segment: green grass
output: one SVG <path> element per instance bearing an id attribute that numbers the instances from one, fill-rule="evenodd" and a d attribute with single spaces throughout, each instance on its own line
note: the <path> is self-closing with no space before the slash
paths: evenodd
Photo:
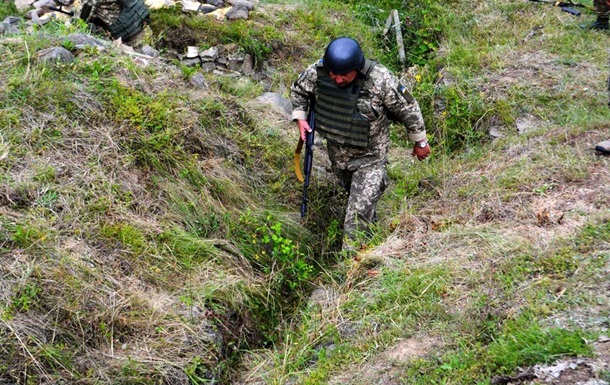
<path id="1" fill-rule="evenodd" d="M 415 357 L 391 364 L 387 373 L 393 380 L 417 384 L 489 384 L 495 375 L 512 375 L 520 368 L 573 356 L 590 357 L 598 326 L 581 315 L 593 306 L 602 318 L 609 313 L 604 287 L 609 261 L 610 228 L 603 194 L 593 190 L 609 165 L 606 157 L 593 157 L 588 149 L 605 131 L 609 115 L 605 90 L 607 36 L 581 31 L 577 20 L 554 7 L 539 4 L 459 1 L 422 1 L 405 8 L 401 1 L 352 1 L 261 2 L 248 20 L 229 22 L 183 14 L 177 7 L 152 12 L 152 39 L 164 55 L 195 45 L 203 49 L 222 44 L 254 56 L 258 70 L 270 68 L 268 83 L 203 74 L 210 87 L 206 91 L 190 89 L 187 79 L 199 70 L 160 63 L 143 67 L 116 50 L 77 49 L 64 35 L 87 30 L 81 22 L 68 27 L 56 22 L 40 27 L 41 33 L 0 40 L 0 83 L 6 91 L 0 94 L 0 207 L 0 280 L 7 290 L 0 312 L 0 381 L 110 383 L 157 383 L 183 377 L 195 384 L 217 381 L 230 384 L 238 374 L 267 384 L 325 384 L 349 374 L 353 383 L 375 383 L 379 378 L 364 370 L 387 360 L 385 353 L 404 341 L 433 341 Z M 345 34 L 360 41 L 367 56 L 378 59 L 411 84 L 422 109 L 434 155 L 424 162 L 412 162 L 403 126 L 392 124 L 389 175 L 392 183 L 379 204 L 380 221 L 366 239 L 360 260 L 347 259 L 339 253 L 344 197 L 330 179 L 315 180 L 310 189 L 309 218 L 298 219 L 301 190 L 293 175 L 294 125 L 250 103 L 267 88 L 284 94 L 301 69 L 319 58 L 329 40 Z M 407 51 L 407 63 L 399 63 L 393 32 L 386 39 L 380 36 L 390 9 L 399 9 Z M 74 64 L 50 67 L 35 60 L 37 50 L 59 44 L 77 54 Z M 514 127 L 525 120 L 533 120 L 531 130 L 520 136 Z M 13 3 L 0 3 L 0 15 L 16 14 Z M 498 127 L 505 137 L 491 140 L 486 131 Z M 317 303 L 309 296 L 314 289 L 323 289 Z M 548 223 L 540 219 L 544 208 L 550 211 Z M 572 206 L 571 194 L 583 201 Z"/>

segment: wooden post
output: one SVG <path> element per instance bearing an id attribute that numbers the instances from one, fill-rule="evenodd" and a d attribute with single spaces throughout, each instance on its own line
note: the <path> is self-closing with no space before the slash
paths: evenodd
<path id="1" fill-rule="evenodd" d="M 396 33 L 396 37 L 399 53 L 399 58 L 401 63 L 404 63 L 406 61 L 406 57 L 405 52 L 403 40 L 399 18 L 398 11 L 394 9 L 392 12 L 394 19 L 394 24 Z"/>

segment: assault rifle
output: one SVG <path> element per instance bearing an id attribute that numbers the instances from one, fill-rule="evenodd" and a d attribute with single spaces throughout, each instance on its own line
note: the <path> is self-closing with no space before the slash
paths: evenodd
<path id="1" fill-rule="evenodd" d="M 305 143 L 300 137 L 295 153 L 294 158 L 295 173 L 299 181 L 303 182 L 303 189 L 301 209 L 301 218 L 305 217 L 307 212 L 307 201 L 308 203 L 307 193 L 312 169 L 313 157 L 314 135 L 314 127 L 315 115 L 314 111 L 315 103 L 315 99 L 313 96 L 310 100 L 308 118 L 308 123 L 311 129 L 311 132 L 306 132 L 306 139 Z M 300 166 L 300 155 L 304 142 L 305 144 L 304 177 L 301 173 Z"/>
<path id="2" fill-rule="evenodd" d="M 550 4 L 557 7 L 559 7 L 563 11 L 569 13 L 573 15 L 578 16 L 582 13 L 581 12 L 571 7 L 585 7 L 585 5 L 577 3 L 575 3 L 570 0 L 566 2 L 557 1 L 549 0 L 530 0 L 528 1 Z"/>

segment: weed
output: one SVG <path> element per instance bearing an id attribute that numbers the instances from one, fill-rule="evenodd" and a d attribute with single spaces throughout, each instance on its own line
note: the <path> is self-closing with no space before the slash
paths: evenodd
<path id="1" fill-rule="evenodd" d="M 277 222 L 273 223 L 273 217 L 269 216 L 265 219 L 267 223 L 258 227 L 253 235 L 251 241 L 253 245 L 261 245 L 258 247 L 254 247 L 258 250 L 254 256 L 256 263 L 261 264 L 265 272 L 272 275 L 274 280 L 279 283 L 280 287 L 286 285 L 292 290 L 306 283 L 313 271 L 313 266 L 307 260 L 304 253 L 302 253 L 294 242 L 283 235 L 281 222 Z"/>
<path id="2" fill-rule="evenodd" d="M 43 290 L 37 285 L 33 283 L 30 283 L 20 288 L 14 296 L 11 304 L 10 308 L 18 312 L 26 312 L 37 303 L 39 295 Z"/>
<path id="3" fill-rule="evenodd" d="M 103 226 L 100 230 L 100 235 L 106 238 L 117 241 L 129 247 L 134 253 L 139 254 L 143 253 L 146 249 L 147 243 L 146 237 L 144 233 L 133 225 L 129 223 L 118 223 L 116 224 L 110 224 Z"/>
<path id="4" fill-rule="evenodd" d="M 590 335 L 580 330 L 568 330 L 552 328 L 542 328 L 531 320 L 526 314 L 516 319 L 508 321 L 504 326 L 501 333 L 489 347 L 489 368 L 494 373 L 510 373 L 517 368 L 537 363 L 546 363 L 556 360 L 558 356 L 564 355 L 571 356 L 590 356 L 592 352 L 592 347 L 586 343 L 586 339 L 591 339 Z"/>

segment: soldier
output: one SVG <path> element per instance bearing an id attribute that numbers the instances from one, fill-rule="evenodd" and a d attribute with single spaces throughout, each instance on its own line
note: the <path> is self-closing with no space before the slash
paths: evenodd
<path id="1" fill-rule="evenodd" d="M 145 24 L 148 20 L 150 12 L 143 0 L 82 0 L 82 4 L 77 16 L 83 20 L 109 32 L 114 39 L 121 38 L 123 42 L 127 43 L 133 40 L 143 29 Z M 75 0 L 71 0 L 68 4 L 72 4 Z"/>
<path id="2" fill-rule="evenodd" d="M 596 14 L 597 12 L 597 17 L 596 21 L 589 24 L 586 27 L 590 29 L 601 30 L 609 30 L 610 5 L 610 0 L 594 0 L 594 7 Z"/>
<path id="3" fill-rule="evenodd" d="M 307 132 L 311 132 L 307 119 L 310 97 L 315 96 L 315 127 L 327 140 L 327 148 L 333 172 L 349 195 L 344 222 L 344 250 L 354 250 L 353 242 L 376 218 L 376 205 L 387 185 L 388 180 L 386 168 L 388 150 L 390 142 L 388 119 L 389 112 L 406 127 L 409 139 L 415 142 L 412 155 L 423 161 L 430 153 L 423 118 L 417 101 L 388 69 L 375 61 L 366 59 L 359 44 L 351 38 L 342 37 L 332 41 L 326 48 L 323 59 L 305 69 L 291 87 L 292 120 L 297 122 L 301 137 L 305 141 Z"/>

